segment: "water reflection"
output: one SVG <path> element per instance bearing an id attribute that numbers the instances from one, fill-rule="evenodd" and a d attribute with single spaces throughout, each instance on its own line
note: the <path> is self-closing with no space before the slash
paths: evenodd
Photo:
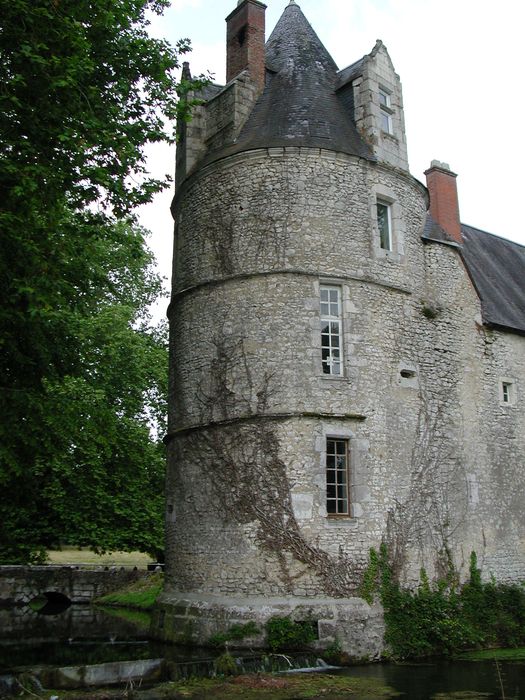
<path id="1" fill-rule="evenodd" d="M 440 700 L 452 697 L 450 693 L 463 693 L 463 697 L 468 697 L 465 693 L 469 692 L 474 693 L 473 698 L 486 694 L 487 699 L 525 700 L 525 662 L 467 661 L 453 661 L 437 660 L 433 663 L 407 664 L 381 664 L 344 669 L 343 673 L 361 677 L 377 679 L 403 693 L 405 697 L 411 700 L 427 700 L 439 694 L 445 694 Z"/>
<path id="2" fill-rule="evenodd" d="M 0 610 L 0 674 L 16 666 L 47 664 L 62 666 L 105 663 L 115 661 L 163 658 L 180 666 L 182 676 L 185 668 L 192 676 L 214 665 L 210 660 L 214 653 L 207 650 L 182 648 L 148 641 L 149 615 L 141 611 L 109 609 L 86 605 L 72 605 L 53 615 L 42 612 L 53 601 L 47 600 L 37 612 L 28 606 Z M 462 697 L 457 693 L 478 693 L 469 697 L 484 697 L 491 700 L 498 698 L 525 700 L 525 663 L 448 661 L 439 660 L 433 663 L 409 664 L 378 664 L 350 668 L 340 672 L 348 675 L 376 679 L 402 693 L 402 697 L 412 700 L 443 700 Z M 248 671 L 257 671 L 255 658 L 245 660 L 244 668 Z"/>

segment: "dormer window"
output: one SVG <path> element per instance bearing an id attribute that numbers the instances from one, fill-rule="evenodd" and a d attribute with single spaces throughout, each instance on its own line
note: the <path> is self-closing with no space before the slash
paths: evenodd
<path id="1" fill-rule="evenodd" d="M 393 111 L 391 108 L 391 94 L 383 88 L 379 88 L 379 104 L 380 108 L 381 130 L 386 133 L 393 134 L 392 117 Z"/>

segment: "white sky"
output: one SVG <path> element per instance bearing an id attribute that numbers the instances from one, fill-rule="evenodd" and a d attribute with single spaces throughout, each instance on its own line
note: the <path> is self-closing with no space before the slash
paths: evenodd
<path id="1" fill-rule="evenodd" d="M 297 0 L 305 15 L 341 69 L 371 51 L 377 38 L 384 42 L 402 82 L 410 169 L 415 178 L 425 182 L 424 171 L 433 159 L 448 162 L 457 176 L 461 221 L 525 245 L 525 217 L 515 214 L 523 193 L 522 177 L 525 108 L 522 85 L 523 55 L 523 20 L 520 0 L 325 0 Z M 208 71 L 214 74 L 214 82 L 225 84 L 225 17 L 237 6 L 237 0 L 174 0 L 162 19 L 154 18 L 150 33 L 173 42 L 188 36 L 194 49 L 188 57 L 193 75 Z M 161 195 L 141 211 L 141 223 L 154 233 L 150 243 L 156 255 L 161 273 L 169 278 L 172 246 L 172 224 L 169 209 L 172 191 Z M 151 151 L 150 168 L 156 175 L 174 171 L 174 150 L 160 145 Z M 266 29 L 268 37 L 289 0 L 267 0 Z"/>

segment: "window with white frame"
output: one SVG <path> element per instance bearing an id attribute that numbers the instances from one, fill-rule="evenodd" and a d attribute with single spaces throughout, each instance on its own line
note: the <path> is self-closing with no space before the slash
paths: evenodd
<path id="1" fill-rule="evenodd" d="M 377 212 L 377 222 L 379 233 L 379 238 L 380 248 L 388 251 L 392 250 L 392 210 L 391 206 L 388 202 L 378 199 L 376 204 Z"/>
<path id="2" fill-rule="evenodd" d="M 392 116 L 393 112 L 391 108 L 391 98 L 390 93 L 383 88 L 379 88 L 379 104 L 380 108 L 381 130 L 389 134 L 393 134 Z"/>
<path id="3" fill-rule="evenodd" d="M 500 379 L 499 388 L 499 397 L 500 405 L 505 406 L 514 406 L 516 403 L 516 386 L 514 381 L 509 378 L 505 377 Z"/>
<path id="4" fill-rule="evenodd" d="M 326 438 L 326 506 L 328 515 L 350 515 L 349 487 L 349 452 L 347 439 L 331 438 Z"/>
<path id="5" fill-rule="evenodd" d="M 341 376 L 342 372 L 342 325 L 341 302 L 341 288 L 336 286 L 321 285 L 320 290 L 320 309 L 322 365 L 323 374 Z"/>

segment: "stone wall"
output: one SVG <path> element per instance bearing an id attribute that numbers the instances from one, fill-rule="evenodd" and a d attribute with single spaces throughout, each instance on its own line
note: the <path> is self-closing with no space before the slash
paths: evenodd
<path id="1" fill-rule="evenodd" d="M 94 599 L 120 588 L 140 578 L 147 576 L 149 572 L 127 569 L 89 570 L 65 566 L 0 566 L 0 606 L 25 604 L 34 598 L 45 593 L 54 592 L 63 594 L 75 603 L 89 603 Z"/>
<path id="2" fill-rule="evenodd" d="M 426 192 L 419 182 L 393 168 L 326 151 L 290 148 L 259 150 L 232 156 L 206 166 L 182 186 L 175 204 L 176 229 L 171 320 L 171 363 L 167 529 L 167 585 L 163 599 L 166 637 L 174 638 L 187 627 L 195 640 L 238 619 L 264 620 L 277 608 L 296 614 L 303 600 L 322 631 L 325 599 L 342 603 L 320 643 L 338 635 L 353 654 L 378 648 L 375 616 L 361 600 L 363 625 L 360 642 L 350 639 L 343 610 L 353 608 L 371 548 L 386 542 L 393 567 L 403 584 L 416 585 L 422 565 L 434 580 L 454 569 L 465 579 L 471 551 L 476 551 L 485 577 L 495 575 L 498 580 L 520 580 L 525 572 L 524 521 L 519 505 L 524 450 L 524 400 L 501 407 L 497 393 L 501 377 L 514 377 L 518 387 L 525 377 L 525 338 L 485 329 L 481 324 L 480 303 L 456 247 L 421 239 L 427 203 Z M 320 284 L 336 285 L 342 294 L 343 376 L 323 375 L 321 361 Z M 347 439 L 350 452 L 350 514 L 333 518 L 326 511 L 326 437 Z M 389 252 L 379 247 L 376 201 L 385 197 L 392 203 L 393 245 Z"/>

